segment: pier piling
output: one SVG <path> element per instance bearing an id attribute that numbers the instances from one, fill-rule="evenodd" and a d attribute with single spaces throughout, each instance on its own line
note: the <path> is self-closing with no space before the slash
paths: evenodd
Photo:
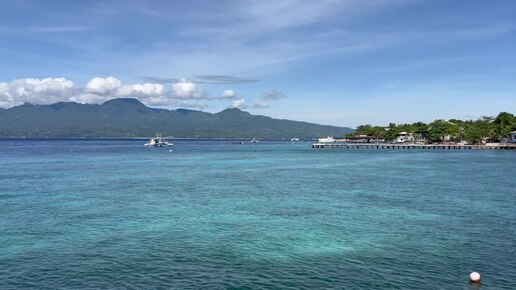
<path id="1" fill-rule="evenodd" d="M 320 149 L 330 148 L 347 149 L 384 149 L 407 150 L 413 149 L 426 150 L 516 150 L 516 144 L 508 144 L 486 145 L 453 145 L 431 144 L 413 144 L 409 145 L 405 144 L 384 144 L 352 143 L 314 143 L 311 148 Z"/>

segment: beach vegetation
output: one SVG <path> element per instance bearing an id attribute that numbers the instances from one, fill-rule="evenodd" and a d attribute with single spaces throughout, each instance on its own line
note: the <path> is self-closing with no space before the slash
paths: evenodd
<path id="1" fill-rule="evenodd" d="M 390 141 L 394 141 L 400 133 L 405 132 L 413 136 L 414 140 L 423 140 L 429 143 L 440 142 L 463 142 L 471 144 L 477 144 L 502 141 L 509 137 L 509 133 L 516 130 L 516 115 L 506 112 L 501 112 L 496 117 L 492 116 L 483 116 L 475 120 L 468 120 L 452 119 L 446 120 L 442 119 L 438 119 L 428 124 L 421 122 L 417 122 L 410 124 L 400 124 L 390 123 L 386 126 L 361 125 L 357 127 L 355 134 L 369 135 Z"/>

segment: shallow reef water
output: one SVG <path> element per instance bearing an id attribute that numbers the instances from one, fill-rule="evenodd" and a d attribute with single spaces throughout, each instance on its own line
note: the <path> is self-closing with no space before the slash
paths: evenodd
<path id="1" fill-rule="evenodd" d="M 0 289 L 41 288 L 119 288 L 146 289 L 150 288 L 355 289 L 477 289 L 468 282 L 470 272 L 477 271 L 482 275 L 482 289 L 516 289 L 516 151 L 445 151 L 312 149 L 309 142 L 294 144 L 276 141 L 236 144 L 226 140 L 175 140 L 172 152 L 167 148 L 145 148 L 142 140 L 0 140 Z"/>

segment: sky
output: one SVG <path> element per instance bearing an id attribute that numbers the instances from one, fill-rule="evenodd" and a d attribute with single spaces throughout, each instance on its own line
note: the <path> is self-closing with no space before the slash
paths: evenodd
<path id="1" fill-rule="evenodd" d="M 454 0 L 357 0 L 207 1 L 44 1 L 0 0 L 0 107 L 5 109 L 25 103 L 49 104 L 61 101 L 72 101 L 82 103 L 101 103 L 112 98 L 127 97 L 137 98 L 148 106 L 168 109 L 187 108 L 214 113 L 232 106 L 257 114 L 280 118 L 340 126 L 355 127 L 361 124 L 383 125 L 394 123 L 430 122 L 436 119 L 476 119 L 482 116 L 494 116 L 503 111 L 516 113 L 516 1 Z"/>

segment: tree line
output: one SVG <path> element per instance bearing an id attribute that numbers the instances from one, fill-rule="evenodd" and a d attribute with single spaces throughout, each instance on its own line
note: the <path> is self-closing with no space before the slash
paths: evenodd
<path id="1" fill-rule="evenodd" d="M 445 120 L 441 119 L 435 120 L 428 124 L 422 122 L 418 122 L 410 124 L 400 124 L 390 123 L 387 127 L 367 125 L 369 124 L 358 126 L 354 134 L 363 134 L 390 141 L 395 140 L 400 132 L 406 132 L 412 135 L 415 139 L 422 140 L 426 140 L 430 142 L 442 142 L 446 141 L 459 142 L 464 141 L 473 144 L 478 144 L 484 142 L 497 142 L 509 137 L 509 133 L 516 130 L 516 116 L 507 112 L 501 112 L 496 117 L 490 116 L 483 116 L 476 120 L 466 120 L 466 121 L 455 119 Z"/>

